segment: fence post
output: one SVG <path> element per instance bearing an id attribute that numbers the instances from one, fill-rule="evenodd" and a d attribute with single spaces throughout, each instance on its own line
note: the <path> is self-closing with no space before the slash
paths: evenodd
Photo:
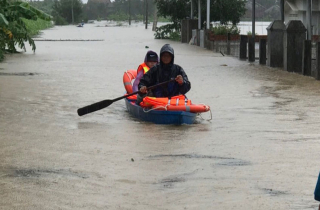
<path id="1" fill-rule="evenodd" d="M 259 44 L 259 62 L 260 64 L 265 65 L 266 63 L 266 44 L 267 40 L 265 39 L 260 39 Z"/>
<path id="2" fill-rule="evenodd" d="M 320 51 L 319 53 L 320 47 L 320 42 L 317 42 L 316 47 L 316 65 L 315 78 L 316 80 L 320 80 Z"/>
<path id="3" fill-rule="evenodd" d="M 284 70 L 291 72 L 300 73 L 301 75 L 302 71 L 303 55 L 303 44 L 306 39 L 306 29 L 303 23 L 299 20 L 291 20 L 286 24 L 286 29 L 284 35 Z"/>
<path id="4" fill-rule="evenodd" d="M 231 35 L 229 32 L 227 35 L 227 55 L 230 55 L 230 43 Z"/>
<path id="5" fill-rule="evenodd" d="M 307 76 L 311 76 L 311 62 L 312 56 L 311 51 L 312 49 L 311 44 L 311 40 L 305 40 L 303 46 L 303 59 L 302 70 L 302 74 Z"/>
<path id="6" fill-rule="evenodd" d="M 267 54 L 267 66 L 274 67 L 283 67 L 284 61 L 284 34 L 285 26 L 282 20 L 274 20 L 267 28 L 268 35 L 267 40 L 267 49 L 268 47 Z"/>
<path id="7" fill-rule="evenodd" d="M 241 59 L 244 59 L 244 61 L 247 57 L 247 47 L 248 37 L 245 35 L 240 35 L 240 46 L 239 59 L 243 60 Z"/>
<path id="8" fill-rule="evenodd" d="M 248 51 L 249 62 L 254 62 L 255 60 L 255 39 L 253 36 L 249 38 L 249 44 L 248 48 L 249 52 Z"/>
<path id="9" fill-rule="evenodd" d="M 200 29 L 197 29 L 197 46 L 201 47 L 200 46 Z"/>

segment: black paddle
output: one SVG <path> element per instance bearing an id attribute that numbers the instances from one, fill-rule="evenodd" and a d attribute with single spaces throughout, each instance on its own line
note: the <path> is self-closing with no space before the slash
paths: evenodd
<path id="1" fill-rule="evenodd" d="M 128 97 L 139 93 L 141 91 L 137 91 L 130 94 L 126 95 L 110 100 L 104 100 L 78 109 L 77 112 L 79 116 L 82 116 L 86 114 L 94 112 L 107 107 L 111 105 L 114 102 Z M 154 89 L 154 88 L 159 86 L 164 85 L 173 81 L 175 81 L 175 79 L 171 79 L 171 80 L 148 87 L 147 90 L 149 90 Z"/>

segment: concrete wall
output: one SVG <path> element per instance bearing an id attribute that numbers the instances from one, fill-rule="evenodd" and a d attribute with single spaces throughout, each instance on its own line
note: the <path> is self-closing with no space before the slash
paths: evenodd
<path id="1" fill-rule="evenodd" d="M 181 25 L 181 42 L 184 43 L 189 43 L 192 37 L 192 30 L 198 28 L 198 20 L 190 19 L 184 19 L 186 20 L 182 20 Z"/>

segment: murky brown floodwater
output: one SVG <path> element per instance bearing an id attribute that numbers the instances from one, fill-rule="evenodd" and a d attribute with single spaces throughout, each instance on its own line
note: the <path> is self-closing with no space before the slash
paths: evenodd
<path id="1" fill-rule="evenodd" d="M 30 48 L 24 54 L 8 56 L 4 63 L 0 63 L 0 209 L 28 209 L 32 210 L 55 209 L 153 209 L 220 209 L 254 210 L 277 209 L 316 209 L 317 202 L 313 200 L 313 192 L 319 171 L 320 145 L 319 129 L 320 125 L 320 82 L 310 78 L 242 61 L 193 46 L 165 40 L 154 40 L 151 29 L 145 30 L 142 24 L 129 27 L 102 27 L 106 24 L 102 22 L 78 28 L 73 26 L 57 27 L 45 31 L 39 39 L 61 39 L 104 40 L 100 41 L 37 41 L 37 52 L 33 54 Z M 178 126 L 148 124 L 132 118 L 125 110 L 124 101 L 119 101 L 104 109 L 78 118 L 76 109 L 100 100 L 117 98 L 123 94 L 122 76 L 125 70 L 135 68 L 141 63 L 147 50 L 152 49 L 158 52 L 164 43 L 171 43 L 175 50 L 175 62 L 185 69 L 192 84 L 192 89 L 187 95 L 195 103 L 204 103 L 211 106 L 213 117 L 211 122 L 199 119 L 197 124 Z M 204 113 L 203 118 L 210 117 Z"/>

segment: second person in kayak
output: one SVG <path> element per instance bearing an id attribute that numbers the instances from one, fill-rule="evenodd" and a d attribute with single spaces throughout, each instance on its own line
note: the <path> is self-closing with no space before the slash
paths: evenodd
<path id="1" fill-rule="evenodd" d="M 174 50 L 169 44 L 165 44 L 160 51 L 160 63 L 151 68 L 147 73 L 143 75 L 138 86 L 140 92 L 137 99 L 137 104 L 139 104 L 146 95 L 156 97 L 169 97 L 176 96 L 181 94 L 185 94 L 191 89 L 191 85 L 185 72 L 181 66 L 174 64 Z M 164 82 L 168 81 L 174 77 L 175 82 L 171 82 L 165 85 L 157 87 L 147 92 L 147 87 L 155 85 Z"/>

